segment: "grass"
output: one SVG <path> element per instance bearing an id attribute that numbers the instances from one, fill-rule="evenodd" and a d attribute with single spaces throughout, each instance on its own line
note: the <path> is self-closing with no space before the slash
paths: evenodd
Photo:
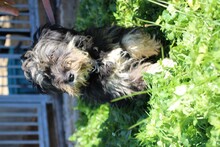
<path id="1" fill-rule="evenodd" d="M 85 22 L 82 18 L 79 25 L 85 26 L 89 26 L 87 21 L 92 17 L 94 22 L 103 16 L 103 22 L 97 23 L 96 26 L 102 26 L 108 24 L 115 24 L 123 26 L 144 26 L 155 25 L 160 26 L 166 37 L 171 42 L 169 46 L 169 57 L 177 63 L 173 68 L 164 68 L 164 72 L 158 73 L 156 75 L 144 74 L 143 78 L 149 85 L 148 91 L 151 95 L 150 101 L 138 101 L 131 106 L 127 106 L 123 108 L 112 107 L 107 104 L 93 106 L 80 102 L 78 108 L 82 113 L 81 118 L 79 121 L 78 130 L 71 138 L 72 141 L 77 141 L 79 146 L 129 146 L 133 147 L 140 146 L 159 146 L 163 147 L 170 146 L 175 147 L 184 146 L 205 146 L 216 147 L 220 146 L 220 69 L 220 51 L 219 47 L 220 41 L 220 0 L 185 0 L 174 1 L 150 0 L 119 0 L 104 2 L 96 0 L 92 5 L 91 16 L 87 14 Z M 96 7 L 103 8 L 102 4 L 110 8 L 109 10 L 100 10 L 99 16 L 95 15 Z M 79 9 L 84 12 L 84 5 L 90 2 L 89 0 L 85 0 Z M 103 14 L 101 11 L 108 12 Z"/>

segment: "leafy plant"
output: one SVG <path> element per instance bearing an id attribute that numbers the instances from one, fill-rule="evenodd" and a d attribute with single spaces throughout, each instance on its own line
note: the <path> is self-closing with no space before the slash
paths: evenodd
<path id="1" fill-rule="evenodd" d="M 152 107 L 149 115 L 142 126 L 141 132 L 136 135 L 143 145 L 150 146 L 156 145 L 161 146 L 220 146 L 220 110 L 219 106 L 220 98 L 219 92 L 220 88 L 219 71 L 220 56 L 219 47 L 216 43 L 219 42 L 220 26 L 218 22 L 220 19 L 220 12 L 219 1 L 214 0 L 208 1 L 205 0 L 201 1 L 194 1 L 194 4 L 189 1 L 177 1 L 173 3 L 169 3 L 162 1 L 155 1 L 167 8 L 156 22 L 160 25 L 166 34 L 167 38 L 173 42 L 170 49 L 170 57 L 178 64 L 173 69 L 169 69 L 170 76 L 164 79 L 164 72 L 156 75 L 144 75 L 145 81 L 150 81 L 151 85 L 150 93 L 152 95 L 149 103 Z"/>
<path id="2" fill-rule="evenodd" d="M 128 146 L 132 147 L 134 146 L 138 146 L 139 142 L 135 137 L 135 133 L 138 131 L 138 127 L 130 128 L 131 126 L 145 118 L 146 114 L 141 113 L 147 109 L 147 103 L 143 103 L 143 100 L 137 101 L 134 103 L 127 104 L 126 107 L 111 106 L 107 104 L 100 104 L 102 105 L 96 104 L 89 104 L 79 99 L 79 104 L 75 109 L 79 110 L 81 114 L 77 124 L 78 128 L 77 132 L 73 134 L 70 138 L 71 141 L 75 141 L 78 146 L 88 147 L 93 146 Z"/>
<path id="3" fill-rule="evenodd" d="M 78 9 L 76 22 L 75 25 L 75 29 L 78 30 L 83 30 L 89 27 L 98 27 L 107 25 L 111 25 L 115 20 L 113 16 L 113 12 L 115 12 L 115 0 L 104 0 L 106 1 L 100 0 L 80 0 L 80 4 Z"/>
<path id="4" fill-rule="evenodd" d="M 104 130 L 103 129 L 102 124 L 108 119 L 109 111 L 109 107 L 108 105 L 94 106 L 90 106 L 86 105 L 82 102 L 80 103 L 76 109 L 80 111 L 81 113 L 80 120 L 78 120 L 78 124 L 79 128 L 77 131 L 77 133 L 73 134 L 69 139 L 72 141 L 76 141 L 77 145 L 85 147 L 86 146 L 96 146 L 100 144 L 102 139 L 99 135 L 100 131 Z"/>
<path id="5" fill-rule="evenodd" d="M 153 75 L 145 73 L 143 77 L 149 88 L 147 92 L 150 93 L 150 101 L 144 100 L 135 101 L 132 105 L 128 105 L 125 107 L 113 107 L 107 104 L 92 106 L 86 103 L 80 102 L 78 108 L 82 113 L 79 121 L 78 130 L 70 139 L 78 142 L 79 146 L 157 146 L 164 147 L 168 146 L 172 147 L 187 146 L 205 146 L 216 147 L 220 146 L 220 68 L 220 0 L 179 0 L 174 1 L 152 0 L 121 0 L 102 2 L 97 0 L 92 3 L 88 0 L 84 0 L 85 3 L 79 8 L 86 14 L 89 19 L 80 19 L 77 25 L 81 27 L 86 27 L 92 24 L 99 26 L 112 23 L 128 27 L 133 26 L 144 26 L 155 25 L 160 26 L 166 37 L 171 42 L 170 46 L 169 58 L 176 62 L 175 67 L 164 67 L 162 72 Z M 111 8 L 104 11 L 109 13 L 98 13 L 101 15 L 96 15 L 95 9 L 91 8 L 99 6 L 101 4 Z M 94 10 L 92 13 L 85 13 L 87 9 Z M 98 23 L 94 23 L 96 19 L 101 21 Z M 90 4 L 88 8 L 84 6 Z M 97 12 L 103 12 L 103 8 L 102 10 Z"/>
<path id="6" fill-rule="evenodd" d="M 148 1 L 142 0 L 117 0 L 116 3 L 116 11 L 114 14 L 115 20 L 116 18 L 116 23 L 121 26 L 129 27 L 136 26 L 142 26 L 149 25 L 149 23 L 153 23 L 158 17 L 158 15 L 160 15 L 163 9 L 163 8 L 153 4 Z"/>

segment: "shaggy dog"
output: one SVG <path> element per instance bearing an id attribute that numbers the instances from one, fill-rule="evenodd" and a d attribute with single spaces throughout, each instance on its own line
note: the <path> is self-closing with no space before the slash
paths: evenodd
<path id="1" fill-rule="evenodd" d="M 150 70 L 154 63 L 149 61 L 149 57 L 157 56 L 161 47 L 161 42 L 155 39 L 155 36 L 144 32 L 142 28 L 124 28 L 115 26 L 102 28 L 94 28 L 79 32 L 56 25 L 46 25 L 39 29 L 36 35 L 33 49 L 26 52 L 22 57 L 22 68 L 26 78 L 44 92 L 48 93 L 63 92 L 67 93 L 73 96 L 80 96 L 86 99 L 104 102 L 145 89 L 146 85 L 142 79 L 142 73 Z"/>

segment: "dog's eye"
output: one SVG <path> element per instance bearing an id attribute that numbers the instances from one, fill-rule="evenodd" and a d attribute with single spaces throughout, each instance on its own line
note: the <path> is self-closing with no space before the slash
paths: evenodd
<path id="1" fill-rule="evenodd" d="M 69 74 L 68 81 L 69 83 L 73 82 L 75 78 L 74 74 Z"/>

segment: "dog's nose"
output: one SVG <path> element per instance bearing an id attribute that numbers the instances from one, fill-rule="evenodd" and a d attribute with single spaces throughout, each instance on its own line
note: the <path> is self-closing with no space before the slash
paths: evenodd
<path id="1" fill-rule="evenodd" d="M 74 74 L 69 74 L 68 82 L 70 83 L 74 81 L 75 77 Z"/>

